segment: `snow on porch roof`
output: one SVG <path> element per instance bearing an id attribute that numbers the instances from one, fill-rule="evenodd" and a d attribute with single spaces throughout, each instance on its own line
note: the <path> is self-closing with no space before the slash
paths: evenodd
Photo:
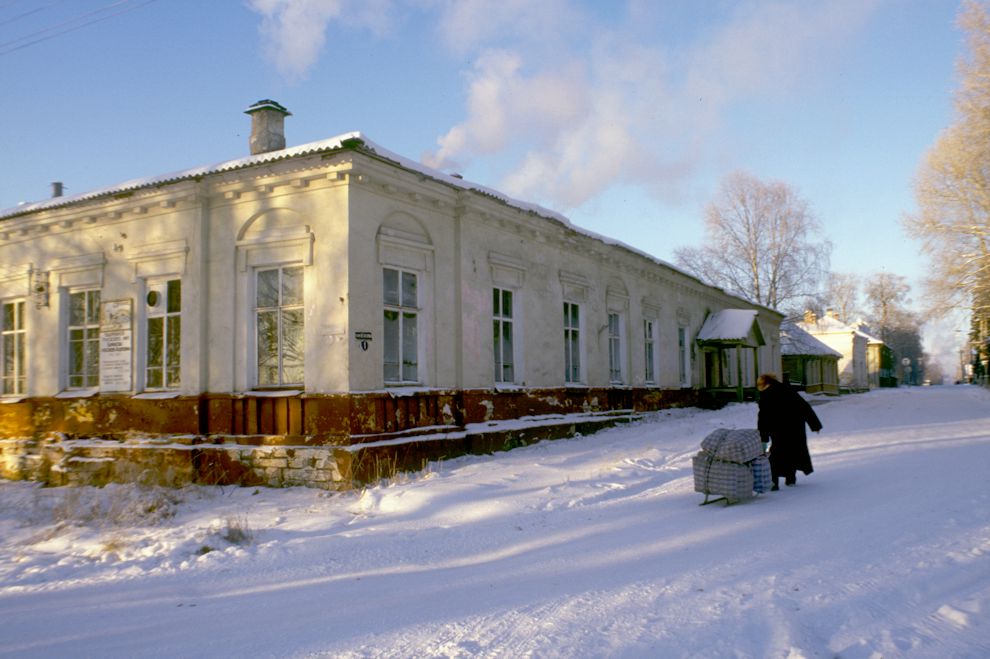
<path id="1" fill-rule="evenodd" d="M 755 339 L 755 345 L 764 345 L 765 343 L 762 331 L 757 320 L 757 311 L 748 309 L 724 309 L 711 314 L 705 321 L 698 335 L 698 340 L 702 342 L 726 342 L 747 344 L 751 336 Z"/>

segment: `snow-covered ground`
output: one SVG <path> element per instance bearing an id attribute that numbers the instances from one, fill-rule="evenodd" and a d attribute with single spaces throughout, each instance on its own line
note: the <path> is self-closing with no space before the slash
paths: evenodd
<path id="1" fill-rule="evenodd" d="M 304 489 L 189 488 L 172 493 L 128 487 L 44 489 L 25 483 L 0 482 L 0 655 L 43 657 L 879 657 L 990 657 L 990 392 L 966 385 L 896 389 L 815 401 L 826 429 L 810 439 L 816 472 L 791 487 L 736 505 L 698 505 L 705 497 L 694 492 L 690 459 L 712 428 L 755 426 L 755 404 L 737 404 L 718 411 L 676 410 L 592 436 L 548 442 L 498 455 L 464 457 L 362 492 L 334 494 Z"/>

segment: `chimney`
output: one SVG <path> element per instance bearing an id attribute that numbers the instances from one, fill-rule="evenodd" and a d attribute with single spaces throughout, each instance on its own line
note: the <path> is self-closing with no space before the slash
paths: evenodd
<path id="1" fill-rule="evenodd" d="M 63 183 L 59 181 L 51 182 L 51 194 L 52 198 L 62 197 L 63 193 Z"/>
<path id="2" fill-rule="evenodd" d="M 287 109 L 275 101 L 269 99 L 265 99 L 257 102 L 245 110 L 245 114 L 251 115 L 252 119 L 251 133 L 249 143 L 251 155 L 255 155 L 284 149 L 286 144 L 284 130 L 284 118 L 292 115 Z"/>
<path id="3" fill-rule="evenodd" d="M 811 325 L 817 322 L 816 314 L 810 310 L 806 310 L 804 313 L 804 323 Z"/>

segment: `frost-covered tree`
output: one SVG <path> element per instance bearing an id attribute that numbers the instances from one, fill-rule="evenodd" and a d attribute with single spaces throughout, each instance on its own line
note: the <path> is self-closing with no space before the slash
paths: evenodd
<path id="1" fill-rule="evenodd" d="M 986 3 L 966 0 L 958 21 L 966 35 L 967 55 L 958 63 L 959 83 L 954 95 L 955 116 L 952 124 L 945 129 L 925 156 L 915 180 L 915 194 L 918 206 L 917 213 L 904 217 L 908 232 L 922 241 L 924 251 L 931 257 L 930 274 L 925 281 L 925 296 L 933 312 L 945 312 L 952 308 L 969 308 L 984 314 L 990 311 L 990 7 Z"/>
<path id="2" fill-rule="evenodd" d="M 810 210 L 807 202 L 789 185 L 775 181 L 764 182 L 745 172 L 736 172 L 724 179 L 716 199 L 707 207 L 705 219 L 706 244 L 699 248 L 681 248 L 675 251 L 675 260 L 682 268 L 709 283 L 757 303 L 776 309 L 792 311 L 800 310 L 801 301 L 817 292 L 828 267 L 832 244 L 822 235 L 820 223 Z"/>

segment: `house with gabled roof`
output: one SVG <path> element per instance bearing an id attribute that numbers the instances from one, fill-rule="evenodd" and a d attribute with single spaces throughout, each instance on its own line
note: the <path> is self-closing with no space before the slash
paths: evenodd
<path id="1" fill-rule="evenodd" d="M 882 387 L 897 387 L 897 381 L 895 374 L 895 358 L 893 350 L 881 339 L 872 334 L 868 325 L 864 321 L 859 321 L 855 324 L 857 331 L 867 339 L 867 374 L 868 386 L 872 389 Z"/>
<path id="2" fill-rule="evenodd" d="M 60 196 L 0 211 L 0 375 L 0 435 L 13 439 L 59 433 L 62 438 L 192 437 L 196 457 L 182 467 L 194 476 L 207 468 L 216 480 L 340 484 L 358 449 L 404 450 L 409 462 L 492 446 L 475 438 L 504 422 L 527 419 L 574 429 L 572 415 L 611 415 L 695 403 L 708 385 L 707 352 L 717 345 L 735 345 L 749 356 L 734 369 L 749 381 L 757 364 L 779 369 L 778 326 L 783 316 L 714 287 L 644 252 L 579 228 L 555 212 L 403 158 L 356 132 L 290 148 L 285 145 L 284 122 L 289 110 L 266 99 L 246 109 L 251 118 L 250 155 L 212 165 L 129 181 L 73 196 Z M 701 332 L 703 324 L 727 310 L 746 310 L 746 335 Z M 258 447 L 293 447 L 263 466 L 244 464 Z"/>
<path id="3" fill-rule="evenodd" d="M 781 357 L 784 381 L 799 389 L 812 393 L 839 394 L 839 375 L 838 364 L 843 354 L 830 347 L 801 328 L 795 319 L 786 319 L 780 325 L 781 349 Z"/>
<path id="4" fill-rule="evenodd" d="M 797 326 L 832 349 L 841 354 L 838 364 L 840 390 L 854 392 L 866 391 L 869 387 L 867 356 L 868 338 L 855 327 L 839 320 L 835 313 L 830 310 L 823 317 L 817 317 L 812 311 L 806 311 L 803 320 Z"/>

